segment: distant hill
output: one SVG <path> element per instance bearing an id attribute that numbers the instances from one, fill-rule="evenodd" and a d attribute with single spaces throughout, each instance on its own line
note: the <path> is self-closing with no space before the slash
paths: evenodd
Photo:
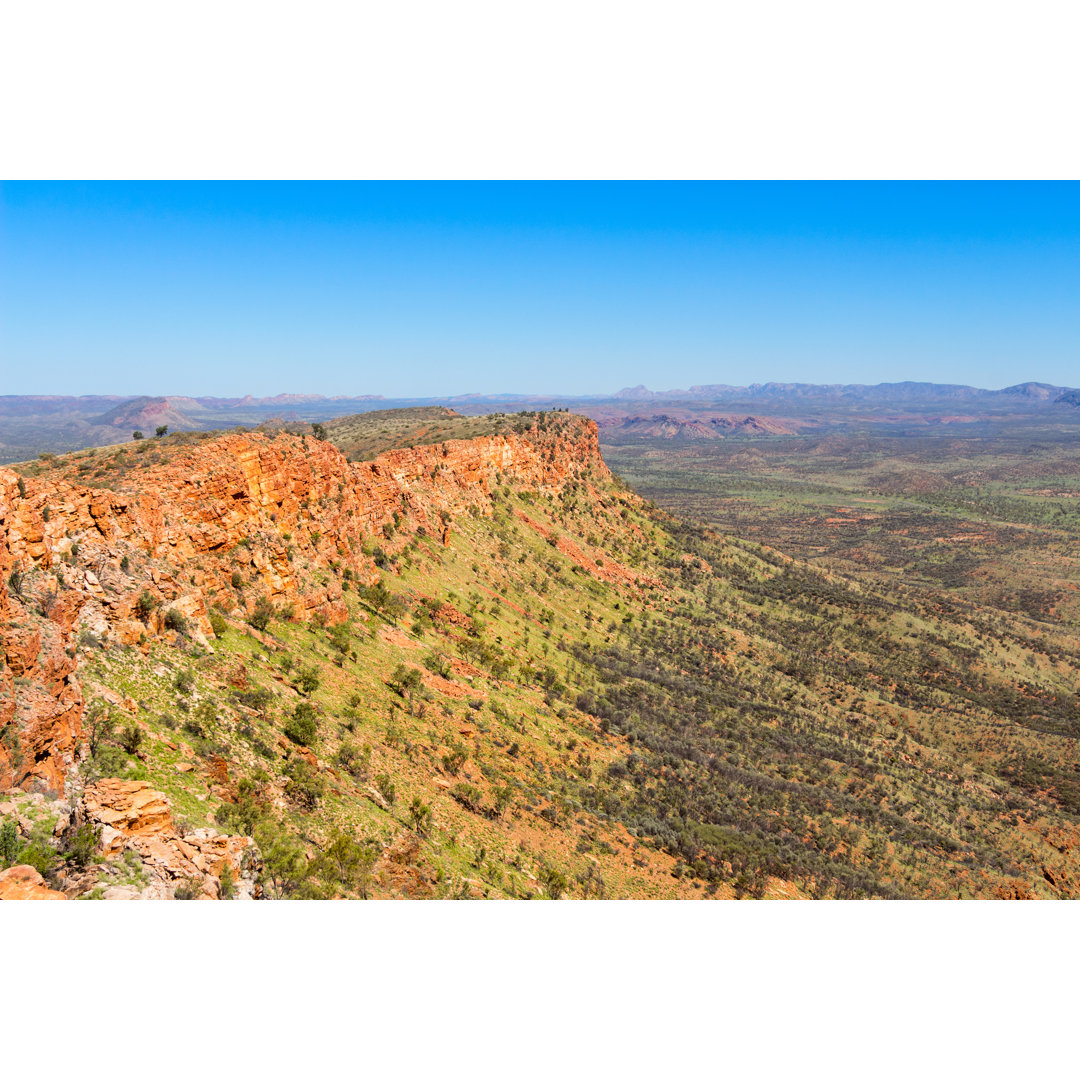
<path id="1" fill-rule="evenodd" d="M 602 438 L 608 442 L 621 438 L 655 438 L 678 441 L 696 441 L 718 439 L 733 435 L 766 435 L 795 433 L 804 424 L 779 418 L 763 418 L 750 415 L 736 416 L 681 417 L 667 414 L 629 416 L 622 420 L 612 418 L 601 423 Z"/>
<path id="2" fill-rule="evenodd" d="M 743 386 L 716 384 L 692 386 L 687 390 L 650 391 L 643 386 L 621 390 L 615 395 L 616 399 L 641 401 L 659 399 L 706 400 L 710 401 L 733 400 L 775 399 L 880 403 L 927 403 L 963 401 L 986 402 L 1013 399 L 1025 401 L 1051 402 L 1070 391 L 1066 388 L 1038 382 L 1026 382 L 995 391 L 962 385 L 906 381 L 897 383 L 861 384 L 822 384 L 773 382 Z"/>
<path id="3" fill-rule="evenodd" d="M 195 430 L 203 426 L 182 410 L 186 408 L 198 407 L 198 403 L 191 398 L 139 397 L 118 405 L 101 416 L 89 421 L 96 426 L 120 428 L 128 432 L 140 429 L 151 435 L 155 428 L 162 425 L 168 426 L 172 431 L 185 430 Z"/>

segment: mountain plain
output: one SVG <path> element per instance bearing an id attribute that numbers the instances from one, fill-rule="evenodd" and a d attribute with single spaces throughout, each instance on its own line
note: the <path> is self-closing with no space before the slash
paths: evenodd
<path id="1" fill-rule="evenodd" d="M 396 897 L 638 898 L 717 897 L 1071 897 L 1080 892 L 1080 778 L 1074 491 L 1080 484 L 1072 431 L 1080 415 L 1061 388 L 1020 391 L 971 406 L 958 387 L 898 409 L 826 393 L 827 408 L 739 411 L 769 394 L 720 397 L 712 387 L 705 403 L 641 409 L 640 392 L 596 405 L 599 423 L 560 409 L 464 415 L 464 404 L 270 422 L 250 431 L 180 433 L 41 457 L 0 471 L 0 607 L 5 649 L 0 708 L 0 895 L 61 898 Z M 954 439 L 917 440 L 943 427 Z"/>
<path id="2" fill-rule="evenodd" d="M 318 394 L 279 394 L 272 397 L 146 396 L 0 396 L 0 464 L 30 459 L 40 454 L 124 443 L 136 430 L 150 436 L 162 425 L 172 432 L 205 431 L 269 424 L 324 422 L 375 411 L 385 414 L 405 408 L 452 409 L 458 416 L 563 409 L 597 420 L 607 443 L 659 434 L 679 440 L 813 431 L 842 432 L 856 426 L 893 428 L 897 425 L 965 424 L 988 420 L 1065 422 L 1080 402 L 1080 391 L 1032 381 L 996 390 L 918 382 L 867 385 L 769 383 L 747 386 L 709 385 L 655 392 L 643 386 L 598 395 L 468 394 L 444 398 L 389 399 L 376 395 L 326 397 Z"/>

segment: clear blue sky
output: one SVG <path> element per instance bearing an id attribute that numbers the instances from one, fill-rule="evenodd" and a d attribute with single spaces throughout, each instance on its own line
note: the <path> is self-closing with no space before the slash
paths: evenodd
<path id="1" fill-rule="evenodd" d="M 914 183 L 633 183 L 231 183 L 3 184 L 0 188 L 0 393 L 271 394 L 286 392 L 420 396 L 477 392 L 604 393 L 641 382 L 657 390 L 705 383 L 939 381 L 995 388 L 1028 379 L 1080 385 L 1080 184 Z"/>

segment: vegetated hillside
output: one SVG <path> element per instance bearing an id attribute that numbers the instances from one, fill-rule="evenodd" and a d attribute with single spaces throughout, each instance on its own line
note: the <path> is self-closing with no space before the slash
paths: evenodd
<path id="1" fill-rule="evenodd" d="M 682 522 L 645 504 L 606 470 L 592 423 L 561 412 L 512 416 L 506 429 L 472 439 L 395 450 L 352 464 L 329 442 L 286 433 L 171 437 L 0 471 L 0 608 L 7 660 L 0 681 L 0 778 L 20 785 L 0 800 L 3 861 L 25 867 L 0 882 L 0 894 L 213 896 L 1071 896 L 1080 891 L 1080 763 L 1074 747 L 1080 716 L 1070 682 L 1079 654 L 1045 651 L 1044 641 L 970 612 L 906 600 L 757 545 Z"/>
<path id="2" fill-rule="evenodd" d="M 426 445 L 452 440 L 468 439 L 523 429 L 527 423 L 521 418 L 498 413 L 476 416 L 464 416 L 452 409 L 441 406 L 422 407 L 380 410 L 328 421 L 325 426 L 326 436 L 352 461 L 369 461 L 385 451 L 396 447 Z"/>

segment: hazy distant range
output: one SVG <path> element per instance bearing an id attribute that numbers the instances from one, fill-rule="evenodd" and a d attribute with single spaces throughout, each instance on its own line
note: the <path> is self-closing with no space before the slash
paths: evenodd
<path id="1" fill-rule="evenodd" d="M 466 415 L 563 407 L 594 418 L 601 426 L 601 438 L 615 443 L 639 438 L 694 439 L 770 436 L 872 423 L 902 430 L 1014 418 L 1019 425 L 1036 421 L 1057 425 L 1080 425 L 1080 390 L 1030 381 L 999 390 L 920 382 L 902 382 L 871 385 L 768 383 L 747 386 L 705 385 L 682 390 L 652 391 L 641 385 L 604 396 L 492 394 L 392 399 L 371 395 L 354 397 L 299 394 L 240 398 L 102 395 L 82 396 L 0 395 L 0 463 L 28 460 L 46 451 L 61 452 L 128 441 L 136 429 L 151 437 L 160 425 L 173 432 L 320 420 L 356 413 L 439 404 Z"/>

